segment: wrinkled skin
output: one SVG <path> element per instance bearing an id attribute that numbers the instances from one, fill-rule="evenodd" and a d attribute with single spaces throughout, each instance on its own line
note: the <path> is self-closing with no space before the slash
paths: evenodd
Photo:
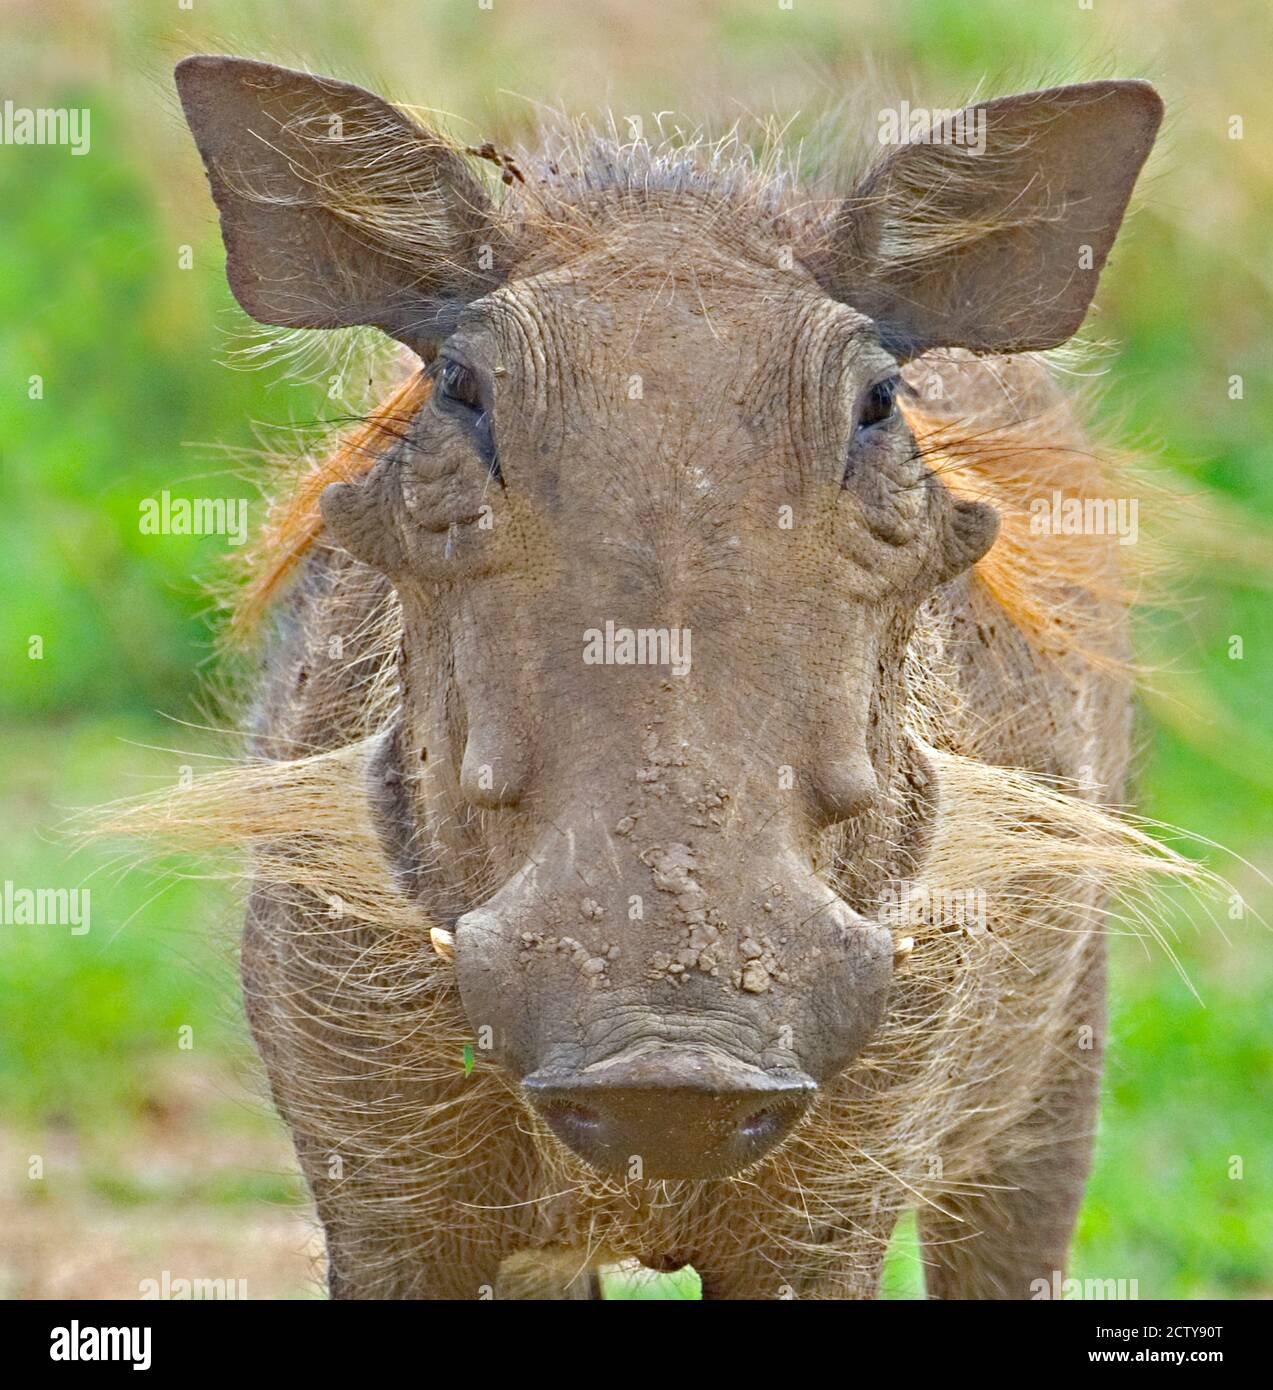
<path id="1" fill-rule="evenodd" d="M 772 1124 L 778 1128 L 814 1083 L 838 1072 L 868 1039 L 885 1006 L 893 950 L 888 932 L 862 914 L 933 813 L 897 721 L 898 668 L 918 602 L 984 552 L 995 532 L 990 509 L 953 500 L 921 463 L 901 415 L 860 427 L 861 400 L 898 370 L 864 317 L 772 269 L 778 251 L 741 259 L 692 231 L 643 241 L 644 265 L 607 251 L 559 273 L 521 279 L 474 304 L 442 353 L 470 365 L 499 424 L 500 487 L 474 448 L 469 423 L 437 399 L 361 487 L 330 490 L 324 513 L 350 550 L 389 572 L 404 603 L 408 661 L 392 766 L 428 749 L 428 772 L 387 816 L 427 828 L 429 871 L 403 856 L 430 914 L 448 923 L 476 903 L 462 875 L 477 854 L 495 894 L 459 918 L 456 947 L 461 994 L 475 1030 L 490 1025 L 500 1061 L 557 1089 L 659 1050 L 674 1074 L 682 1054 L 799 1086 Z M 609 621 L 621 628 L 678 628 L 690 635 L 691 667 L 584 664 L 584 633 Z M 619 1168 L 640 1153 L 657 1176 L 686 1176 L 654 1137 L 612 1154 Z M 827 874 L 835 853 L 873 869 L 858 877 L 859 907 L 837 895 Z M 699 293 L 658 296 L 692 249 Z M 553 402 L 536 401 L 537 363 L 551 363 Z M 587 285 L 618 281 L 601 304 L 588 299 Z M 756 304 L 766 304 L 767 333 L 757 337 Z"/>
<path id="2" fill-rule="evenodd" d="M 268 322 L 374 322 L 417 348 L 437 377 L 432 397 L 363 480 L 328 488 L 322 513 L 336 543 L 391 583 L 402 608 L 401 704 L 367 771 L 383 858 L 422 918 L 452 930 L 459 996 L 471 1029 L 559 1140 L 599 1171 L 620 1177 L 716 1179 L 747 1170 L 787 1138 L 814 1097 L 863 1051 L 889 1006 L 895 946 L 876 909 L 883 889 L 916 873 L 939 812 L 926 763 L 906 728 L 903 662 L 921 605 L 966 573 L 994 542 L 997 520 L 989 506 L 955 497 L 926 466 L 894 401 L 901 362 L 934 345 L 1013 350 L 1064 341 L 1082 316 L 1096 278 L 1076 289 L 1070 253 L 1086 236 L 1103 260 L 1158 116 L 1144 88 L 1108 83 L 1112 120 L 1136 127 L 1127 149 L 1104 145 L 1104 192 L 1072 197 L 1081 219 L 1056 257 L 1056 219 L 1041 217 L 1037 245 L 1014 229 L 989 267 L 970 254 L 899 293 L 896 269 L 862 260 L 904 177 L 879 174 L 838 263 L 858 292 L 829 293 L 825 256 L 791 264 L 777 231 L 673 189 L 620 209 L 572 254 L 510 254 L 502 277 L 457 296 L 445 327 L 426 337 L 353 252 L 343 319 L 332 316 L 330 287 L 308 319 L 281 305 L 254 250 L 262 208 L 241 209 L 224 169 L 223 109 L 242 99 L 243 64 L 202 58 L 187 66 L 182 95 L 214 180 L 240 302 Z M 587 660 L 591 633 L 608 626 L 673 633 L 683 660 L 624 665 Z M 331 1238 L 336 1291 L 358 1291 L 358 1256 L 307 1160 Z M 1019 266 L 1055 261 L 1055 283 L 1023 283 L 1019 309 L 978 317 Z M 1049 1259 L 1062 1258 L 1076 1194 L 1067 1189 L 1049 1229 Z M 285 93 L 315 80 L 254 68 L 255 87 Z M 271 1025 L 259 1005 L 253 1020 L 269 1061 Z M 1059 118 L 1091 102 L 1056 96 Z M 323 266 L 342 250 L 324 230 Z"/>

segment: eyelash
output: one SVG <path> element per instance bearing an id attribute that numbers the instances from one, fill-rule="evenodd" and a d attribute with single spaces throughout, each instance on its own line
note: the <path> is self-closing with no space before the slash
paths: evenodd
<path id="1" fill-rule="evenodd" d="M 440 362 L 435 378 L 436 388 L 447 402 L 478 411 L 483 409 L 477 377 L 470 368 L 454 360 L 445 359 Z"/>
<path id="2" fill-rule="evenodd" d="M 453 359 L 439 359 L 434 375 L 436 404 L 438 408 L 463 418 L 469 430 L 478 453 L 493 480 L 504 485 L 493 429 L 491 413 L 481 399 L 480 384 L 476 373 L 464 364 Z"/>
<path id="3" fill-rule="evenodd" d="M 855 436 L 890 423 L 896 414 L 896 400 L 901 381 L 900 376 L 893 376 L 874 384 L 867 392 L 860 407 L 855 428 Z"/>

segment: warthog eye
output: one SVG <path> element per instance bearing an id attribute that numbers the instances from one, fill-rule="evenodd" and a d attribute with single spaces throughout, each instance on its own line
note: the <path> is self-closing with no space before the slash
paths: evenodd
<path id="1" fill-rule="evenodd" d="M 477 411 L 483 410 L 479 381 L 474 371 L 458 361 L 445 359 L 439 365 L 436 388 L 447 402 Z"/>
<path id="2" fill-rule="evenodd" d="M 434 399 L 438 408 L 462 422 L 469 431 L 476 449 L 493 479 L 503 483 L 495 442 L 490 408 L 483 392 L 481 379 L 474 369 L 454 358 L 438 358 L 434 375 Z"/>
<path id="3" fill-rule="evenodd" d="M 857 434 L 888 424 L 894 418 L 896 411 L 896 398 L 901 382 L 901 378 L 895 375 L 876 383 L 868 389 L 859 406 L 856 427 Z"/>
<path id="4" fill-rule="evenodd" d="M 906 389 L 900 376 L 894 375 L 875 382 L 865 391 L 857 402 L 853 435 L 847 453 L 841 485 L 848 486 L 858 467 L 869 455 L 870 446 L 884 442 L 887 430 L 897 418 L 896 399 L 899 390 Z"/>

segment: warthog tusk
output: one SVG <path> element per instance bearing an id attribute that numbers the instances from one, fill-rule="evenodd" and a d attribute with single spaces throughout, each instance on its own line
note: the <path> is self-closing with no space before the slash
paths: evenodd
<path id="1" fill-rule="evenodd" d="M 453 963 L 455 954 L 455 940 L 453 932 L 440 928 L 435 927 L 430 929 L 430 940 L 433 947 L 438 956 L 448 963 Z"/>
<path id="2" fill-rule="evenodd" d="M 901 968 L 907 963 L 914 949 L 915 941 L 913 937 L 899 938 L 895 944 L 893 962 L 895 968 Z"/>

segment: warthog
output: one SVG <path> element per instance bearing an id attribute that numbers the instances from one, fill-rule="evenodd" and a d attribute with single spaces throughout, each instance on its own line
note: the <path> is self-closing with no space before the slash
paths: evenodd
<path id="1" fill-rule="evenodd" d="M 538 153 L 461 148 L 359 87 L 232 57 L 195 56 L 177 67 L 177 86 L 219 210 L 232 292 L 254 319 L 287 328 L 375 327 L 418 357 L 384 406 L 272 514 L 244 607 L 278 597 L 255 692 L 252 758 L 165 803 L 168 823 L 251 845 L 253 882 L 241 955 L 249 1020 L 325 1229 L 330 1287 L 336 1297 L 589 1297 L 609 1262 L 698 1270 L 705 1297 L 871 1297 L 898 1214 L 916 1207 L 932 1295 L 1022 1298 L 1064 1269 L 1094 1131 L 1104 1016 L 1103 924 L 1110 893 L 1149 869 L 1188 870 L 1105 808 L 1123 797 L 1131 716 L 1118 536 L 1037 534 L 1032 500 L 1107 496 L 1116 483 L 1037 355 L 1079 329 L 1162 113 L 1144 82 L 1103 81 L 990 100 L 956 118 L 985 148 L 943 134 L 886 149 L 850 183 L 797 179 L 782 149 L 691 139 L 626 140 L 575 122 L 549 128 Z"/>

